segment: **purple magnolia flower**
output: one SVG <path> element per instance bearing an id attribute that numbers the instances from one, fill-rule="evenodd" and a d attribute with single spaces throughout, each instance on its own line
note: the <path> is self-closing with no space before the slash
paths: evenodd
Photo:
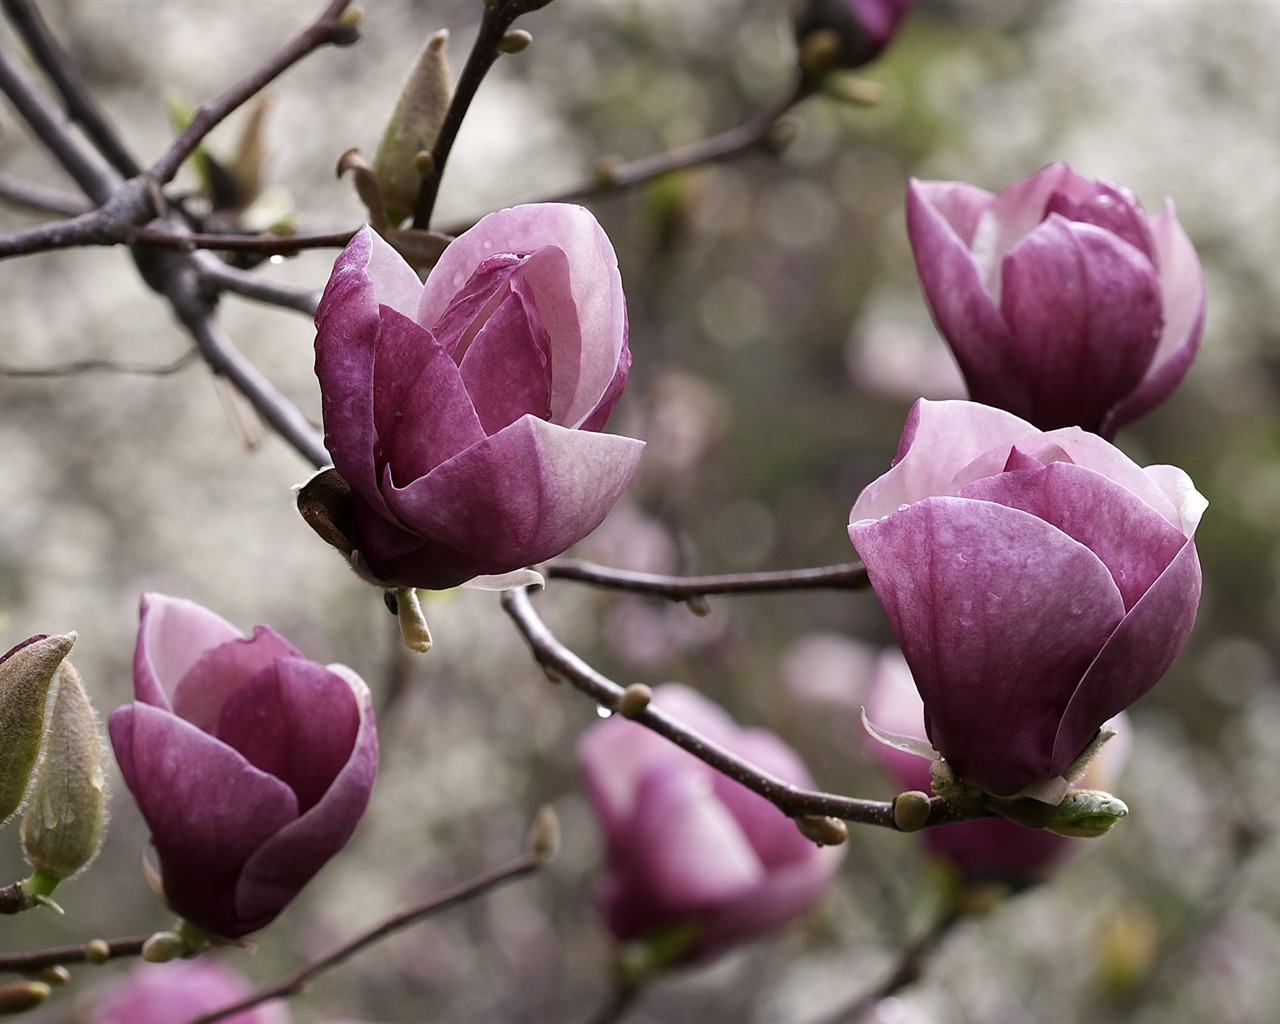
<path id="1" fill-rule="evenodd" d="M 701 959 L 736 941 L 765 934 L 797 918 L 816 904 L 832 880 L 844 852 L 838 848 L 820 848 L 799 833 L 795 825 L 772 804 L 646 728 L 617 716 L 588 729 L 577 746 L 591 801 L 604 832 L 609 866 L 596 895 L 607 925 L 619 941 L 648 940 L 690 926 L 690 944 L 677 959 L 684 961 Z M 654 706 L 761 768 L 799 786 L 812 787 L 811 777 L 794 752 L 770 731 L 739 728 L 721 708 L 686 687 L 670 683 L 655 690 Z"/>
<path id="2" fill-rule="evenodd" d="M 833 32 L 840 45 L 835 66 L 851 69 L 860 67 L 876 59 L 895 36 L 900 25 L 914 4 L 914 0 L 807 0 L 796 16 L 796 34 L 801 44 L 816 31 L 825 30 Z"/>
<path id="3" fill-rule="evenodd" d="M 625 304 L 614 250 L 591 214 L 577 205 L 548 204 L 514 207 L 490 215 L 450 244 L 424 284 L 390 246 L 367 227 L 358 233 L 337 260 L 317 313 L 316 372 L 321 385 L 326 445 L 350 494 L 350 516 L 338 516 L 342 546 L 359 570 L 379 582 L 432 589 L 450 588 L 476 576 L 507 573 L 559 554 L 598 526 L 627 485 L 644 445 L 635 439 L 599 433 L 623 390 L 630 362 Z"/>
<path id="4" fill-rule="evenodd" d="M 252 988 L 243 977 L 225 965 L 204 956 L 198 959 L 160 964 L 141 963 L 130 970 L 124 981 L 99 1003 L 89 1018 L 90 1024 L 156 1024 L 185 1021 L 239 1001 L 249 995 Z M 282 1001 L 272 1001 L 225 1018 L 226 1024 L 288 1024 L 289 1015 Z"/>
<path id="5" fill-rule="evenodd" d="M 1204 290 L 1200 263 L 1168 200 L 1160 214 L 1148 217 L 1132 193 L 1103 179 L 1089 180 L 1058 162 L 994 194 L 960 182 L 911 182 L 907 205 L 908 231 L 925 296 L 966 380 L 972 400 L 1008 410 L 1045 429 L 1076 425 L 1108 436 L 1164 400 L 1184 376 L 1199 345 L 1204 316 Z"/>
<path id="6" fill-rule="evenodd" d="M 990 818 L 925 829 L 917 834 L 926 847 L 953 868 L 963 879 L 975 882 L 998 881 L 1019 889 L 1044 879 L 1067 857 L 1081 850 L 1089 841 L 1064 836 L 1046 829 L 1031 829 L 1003 818 Z M 881 654 L 873 671 L 865 714 L 877 727 L 901 735 L 925 739 L 924 708 L 907 663 L 896 650 Z M 919 756 L 868 738 L 868 746 L 874 758 L 892 774 L 902 789 L 930 791 L 930 763 Z M 1081 786 L 1106 789 L 1111 778 L 1118 774 L 1127 758 L 1130 739 L 1127 717 L 1123 713 L 1106 724 L 1117 732 L 1087 767 Z"/>
<path id="7" fill-rule="evenodd" d="M 369 692 L 362 680 L 346 666 L 311 663 L 272 629 L 259 625 L 248 639 L 222 618 L 190 601 L 147 593 L 142 600 L 134 667 L 135 703 L 115 710 L 109 717 L 110 737 L 123 777 L 151 831 L 168 902 L 175 912 L 211 934 L 235 938 L 266 926 L 350 837 L 367 805 L 376 772 L 378 748 Z"/>
<path id="8" fill-rule="evenodd" d="M 1086 748 L 1101 725 L 1145 693 L 1169 668 L 1192 628 L 1200 593 L 1200 569 L 1192 536 L 1206 504 L 1184 472 L 1168 465 L 1140 468 L 1109 443 L 1076 427 L 1044 432 L 1005 412 L 968 402 L 920 402 L 911 410 L 892 469 L 864 490 L 851 510 L 849 532 L 914 675 L 924 706 L 927 737 L 959 777 L 995 796 L 1012 796 L 1033 783 L 1057 779 Z"/>

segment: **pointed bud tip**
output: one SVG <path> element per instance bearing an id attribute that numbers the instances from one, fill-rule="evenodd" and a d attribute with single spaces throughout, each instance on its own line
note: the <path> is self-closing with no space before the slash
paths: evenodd
<path id="1" fill-rule="evenodd" d="M 539 866 L 544 866 L 552 861 L 558 853 L 560 846 L 560 830 L 557 816 L 550 805 L 542 805 L 538 810 L 528 837 L 528 845 Z"/>

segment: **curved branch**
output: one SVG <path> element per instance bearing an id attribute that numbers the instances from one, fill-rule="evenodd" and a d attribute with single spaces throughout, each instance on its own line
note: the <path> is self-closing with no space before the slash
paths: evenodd
<path id="1" fill-rule="evenodd" d="M 74 217 L 91 211 L 83 199 L 71 193 L 35 182 L 28 181 L 8 172 L 0 171 L 0 198 L 14 205 L 39 212 L 56 214 L 67 217 Z"/>
<path id="2" fill-rule="evenodd" d="M 275 235 L 205 233 L 171 229 L 162 224 L 152 224 L 137 230 L 130 239 L 133 244 L 150 247 L 174 249 L 187 252 L 203 249 L 226 251 L 251 252 L 266 255 L 291 255 L 305 249 L 320 248 L 343 248 L 356 233 L 356 229 L 334 232 L 321 232 L 305 234 Z"/>
<path id="3" fill-rule="evenodd" d="M 203 280 L 216 290 L 230 292 L 269 305 L 296 310 L 314 317 L 321 294 L 318 289 L 307 289 L 266 280 L 257 274 L 229 265 L 207 251 L 198 251 L 192 256 Z"/>
<path id="4" fill-rule="evenodd" d="M 633 716 L 633 720 L 668 739 L 722 773 L 769 800 L 789 817 L 820 815 L 897 830 L 892 803 L 850 797 L 804 789 L 764 771 L 670 717 L 652 704 Z M 558 641 L 534 610 L 526 587 L 504 592 L 500 603 L 526 640 L 536 661 L 611 711 L 616 712 L 625 688 L 597 671 Z M 926 827 L 985 816 L 984 812 L 967 810 L 939 797 L 930 798 L 930 812 Z"/>
<path id="5" fill-rule="evenodd" d="M 859 562 L 812 568 L 766 572 L 683 577 L 616 569 L 576 560 L 556 560 L 542 566 L 545 576 L 582 582 L 602 587 L 662 597 L 675 601 L 683 601 L 712 594 L 753 593 L 813 589 L 865 589 L 869 584 L 865 567 Z"/>
<path id="6" fill-rule="evenodd" d="M 0 972 L 11 973 L 28 973 L 59 965 L 88 962 L 101 962 L 102 939 L 93 942 L 22 953 L 9 953 L 0 955 Z M 106 943 L 107 959 L 139 955 L 149 935 L 112 940 Z"/>

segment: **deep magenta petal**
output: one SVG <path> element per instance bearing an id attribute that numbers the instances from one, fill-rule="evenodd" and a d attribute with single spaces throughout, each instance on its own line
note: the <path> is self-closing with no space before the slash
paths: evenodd
<path id="1" fill-rule="evenodd" d="M 551 416 L 551 364 L 550 341 L 537 309 L 512 292 L 492 314 L 469 348 L 460 366 L 461 376 L 485 435 L 495 434 L 527 413 L 545 421 Z"/>
<path id="2" fill-rule="evenodd" d="M 206 732 L 214 731 L 225 702 L 230 694 L 264 669 L 269 668 L 277 659 L 301 656 L 295 647 L 269 627 L 256 626 L 251 640 L 241 636 L 204 651 L 179 682 L 173 694 L 173 712 Z"/>
<path id="3" fill-rule="evenodd" d="M 1131 191 L 1102 180 L 1091 182 L 1086 195 L 1076 198 L 1059 191 L 1050 195 L 1045 214 L 1057 213 L 1069 220 L 1091 224 L 1131 244 L 1150 260 L 1155 261 L 1155 246 L 1148 220 L 1136 198 Z"/>
<path id="4" fill-rule="evenodd" d="M 359 724 L 359 711 L 349 683 L 316 663 L 297 657 L 279 659 L 231 692 L 221 710 L 215 735 L 242 755 L 257 768 L 289 785 L 297 797 L 300 813 L 304 813 L 319 801 L 350 757 Z"/>
<path id="5" fill-rule="evenodd" d="M 1152 359 L 1164 325 L 1159 286 L 1153 264 L 1133 246 L 1092 225 L 1074 223 L 1054 214 L 1010 251 L 1004 258 L 1002 308 L 1028 388 L 1032 412 L 1027 417 L 1043 429 L 1075 425 L 1096 431 L 1112 406 L 1136 388 Z"/>
<path id="6" fill-rule="evenodd" d="M 996 795 L 1011 795 L 1033 781 L 1052 777 L 1053 744 L 1060 718 L 1087 667 L 1124 616 L 1123 601 L 1106 567 L 1092 552 L 1047 523 L 1021 511 L 983 501 L 941 497 L 923 500 L 882 520 L 857 522 L 848 529 L 913 673 L 926 708 L 928 738 L 962 778 Z"/>
<path id="7" fill-rule="evenodd" d="M 221 617 L 194 602 L 153 592 L 143 593 L 140 604 L 140 621 L 133 662 L 136 700 L 168 710 L 179 682 L 206 650 L 230 641 L 243 639 L 241 632 Z"/>

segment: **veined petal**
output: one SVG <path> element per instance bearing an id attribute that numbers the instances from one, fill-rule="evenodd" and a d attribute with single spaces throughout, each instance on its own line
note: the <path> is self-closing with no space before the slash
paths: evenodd
<path id="1" fill-rule="evenodd" d="M 1001 296 L 1001 257 L 1045 219 L 1048 203 L 1056 191 L 1073 198 L 1083 198 L 1088 192 L 1092 182 L 1075 173 L 1066 163 L 1058 162 L 1046 166 L 1033 174 L 1006 187 L 996 194 L 975 229 L 971 245 L 974 260 L 982 270 L 984 285 L 997 302 Z"/>
<path id="2" fill-rule="evenodd" d="M 1050 196 L 1045 214 L 1057 213 L 1072 221 L 1092 224 L 1131 244 L 1155 263 L 1155 247 L 1148 220 L 1135 196 L 1127 189 L 1101 179 L 1089 183 L 1087 194 L 1075 198 L 1059 191 Z"/>
<path id="3" fill-rule="evenodd" d="M 1124 617 L 1123 601 L 1105 565 L 1088 549 L 1044 521 L 1013 508 L 962 498 L 939 497 L 923 500 L 887 518 L 854 524 L 848 529 L 902 647 L 926 706 L 928 738 L 962 778 L 995 795 L 1010 795 L 1031 782 L 1058 774 L 1052 766 L 1053 740 L 1062 713 L 1090 662 Z"/>
<path id="4" fill-rule="evenodd" d="M 182 678 L 173 692 L 172 703 L 174 713 L 206 732 L 213 732 L 224 704 L 229 695 L 261 671 L 269 667 L 279 658 L 300 657 L 300 651 L 268 626 L 258 625 L 251 639 L 239 636 L 218 646 L 204 651 Z"/>
<path id="5" fill-rule="evenodd" d="M 223 618 L 194 602 L 153 592 L 143 593 L 140 604 L 140 621 L 133 662 L 136 700 L 169 710 L 176 685 L 206 650 L 230 641 L 243 639 L 243 634 Z"/>

